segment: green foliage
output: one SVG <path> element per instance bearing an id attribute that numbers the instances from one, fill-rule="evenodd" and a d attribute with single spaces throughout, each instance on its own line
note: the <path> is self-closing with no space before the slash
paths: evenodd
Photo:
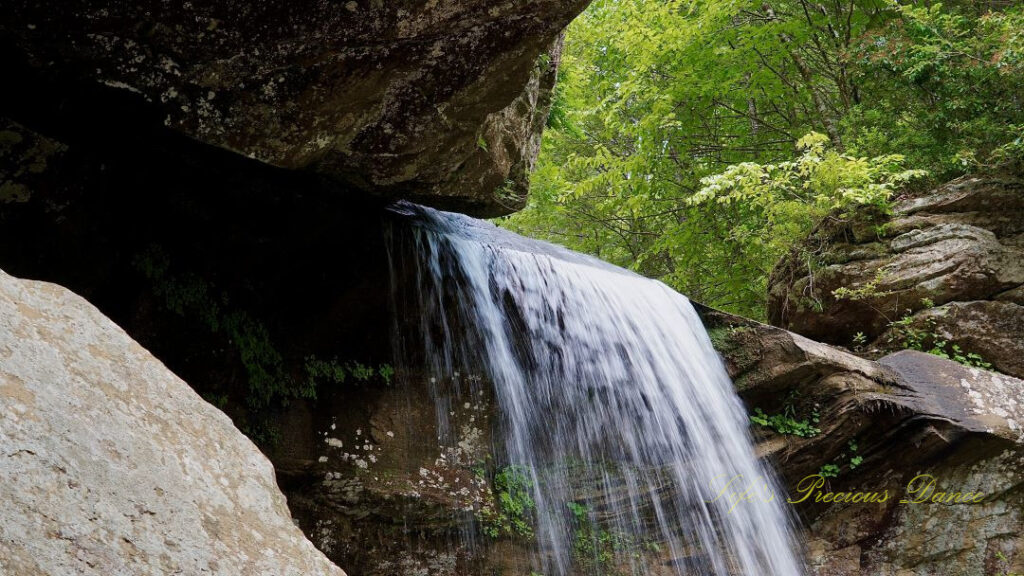
<path id="1" fill-rule="evenodd" d="M 903 150 L 915 165 L 926 166 L 942 178 L 1021 158 L 1021 138 L 1024 133 L 1024 111 L 1021 100 L 1024 65 L 1024 6 L 1017 2 L 1003 10 L 984 8 L 984 4 L 961 2 L 946 3 L 911 3 L 891 4 L 885 22 L 868 30 L 849 54 L 856 80 L 872 98 L 862 100 L 845 119 L 851 148 L 862 154 L 873 154 L 883 150 Z"/>
<path id="2" fill-rule="evenodd" d="M 701 188 L 687 200 L 688 205 L 704 207 L 709 213 L 733 205 L 743 209 L 743 223 L 736 227 L 730 241 L 744 248 L 746 254 L 758 254 L 766 260 L 760 266 L 767 270 L 796 244 L 804 239 L 821 219 L 831 213 L 838 213 L 840 217 L 857 207 L 868 206 L 886 213 L 893 191 L 914 179 L 924 176 L 924 171 L 903 169 L 904 157 L 898 153 L 871 158 L 855 157 L 834 150 L 825 135 L 813 131 L 796 142 L 800 155 L 795 160 L 772 164 L 746 162 L 728 167 L 723 172 L 700 179 Z"/>
<path id="3" fill-rule="evenodd" d="M 996 551 L 995 555 L 998 561 L 1006 566 L 1010 566 L 1010 560 L 1001 552 Z M 1006 572 L 1005 568 L 1000 572 L 999 576 L 1024 576 L 1024 575 L 1016 572 L 1010 573 L 1011 572 Z"/>
<path id="4" fill-rule="evenodd" d="M 850 452 L 849 466 L 851 470 L 855 469 L 863 463 L 863 457 L 857 454 L 858 446 L 855 440 L 850 440 L 848 444 L 848 448 Z"/>
<path id="5" fill-rule="evenodd" d="M 306 381 L 301 394 L 314 398 L 317 387 L 324 383 L 337 385 L 342 384 L 349 378 L 357 382 L 364 383 L 377 379 L 385 384 L 390 384 L 395 371 L 392 366 L 385 364 L 375 367 L 365 365 L 358 362 L 339 362 L 337 358 L 327 361 L 318 358 L 314 356 L 307 356 L 305 363 Z"/>
<path id="6" fill-rule="evenodd" d="M 284 386 L 289 380 L 284 370 L 283 358 L 270 340 L 268 332 L 264 326 L 244 311 L 231 308 L 227 296 L 217 296 L 211 284 L 194 274 L 171 275 L 169 259 L 159 249 L 154 247 L 136 259 L 135 265 L 151 283 L 154 294 L 162 300 L 167 309 L 179 316 L 196 320 L 211 333 L 223 335 L 240 361 L 246 373 L 249 386 L 248 404 L 254 409 L 264 409 L 278 396 L 290 397 L 303 396 L 305 391 Z"/>
<path id="7" fill-rule="evenodd" d="M 755 408 L 750 420 L 753 424 L 770 429 L 780 434 L 796 436 L 806 438 L 817 436 L 822 431 L 816 426 L 820 421 L 820 416 L 815 405 L 808 418 L 798 419 L 798 411 L 795 406 L 797 399 L 796 394 L 790 394 L 787 400 L 782 413 L 771 415 L 766 414 L 761 408 Z"/>
<path id="8" fill-rule="evenodd" d="M 778 257 L 830 211 L 885 206 L 891 196 L 927 171 L 937 179 L 1020 159 L 1024 146 L 1021 65 L 1022 7 L 1018 2 L 1002 10 L 971 2 L 946 5 L 865 0 L 825 6 L 810 0 L 596 0 L 569 28 L 550 116 L 526 209 L 499 222 L 515 231 L 557 242 L 658 279 L 704 303 L 752 318 L 763 318 L 767 279 Z"/>
<path id="9" fill-rule="evenodd" d="M 535 505 L 531 495 L 533 484 L 528 470 L 521 466 L 509 466 L 498 471 L 492 480 L 494 504 L 483 508 L 478 512 L 484 534 L 492 538 L 508 537 L 533 538 L 533 513 Z M 483 471 L 478 469 L 477 474 L 481 475 Z"/>
<path id="10" fill-rule="evenodd" d="M 704 186 L 688 201 L 691 205 L 743 203 L 757 209 L 765 225 L 776 226 L 788 203 L 796 203 L 799 207 L 798 212 L 811 208 L 816 209 L 816 220 L 828 212 L 863 205 L 873 205 L 887 210 L 889 199 L 894 189 L 910 180 L 925 175 L 919 170 L 902 170 L 904 156 L 895 154 L 871 158 L 855 157 L 840 153 L 831 148 L 828 137 L 819 133 L 811 132 L 796 142 L 800 155 L 797 160 L 765 165 L 747 162 L 731 166 L 721 173 L 703 178 L 700 183 Z"/>
<path id="11" fill-rule="evenodd" d="M 855 349 L 858 350 L 863 348 L 867 342 L 867 336 L 862 332 L 859 331 L 854 334 L 852 341 Z"/>
<path id="12" fill-rule="evenodd" d="M 817 412 L 810 419 L 796 420 L 787 413 L 777 414 L 770 416 L 766 414 L 759 408 L 755 408 L 754 414 L 750 416 L 751 422 L 763 427 L 769 428 L 780 434 L 787 435 L 793 435 L 807 438 L 816 436 L 820 433 L 820 429 L 813 425 L 819 422 Z"/>
<path id="13" fill-rule="evenodd" d="M 819 469 L 818 474 L 823 478 L 833 478 L 838 477 L 840 471 L 840 467 L 835 464 L 829 463 L 824 465 Z"/>
<path id="14" fill-rule="evenodd" d="M 360 383 L 376 378 L 388 384 L 394 369 L 386 364 L 373 368 L 356 362 L 340 363 L 336 360 L 324 361 L 312 356 L 305 358 L 305 378 L 293 377 L 285 358 L 273 341 L 266 326 L 246 311 L 235 307 L 226 294 L 219 294 L 213 284 L 192 273 L 172 274 L 170 261 L 158 247 L 153 247 L 135 259 L 135 266 L 150 283 L 154 294 L 168 310 L 177 315 L 197 322 L 212 335 L 219 336 L 244 369 L 247 386 L 246 405 L 254 415 L 263 414 L 296 398 L 316 398 L 318 389 L 324 384 L 341 384 L 348 378 Z M 251 438 L 265 444 L 273 444 L 278 432 L 267 422 L 255 418 L 243 426 Z M 226 407 L 228 398 L 226 394 L 214 394 L 210 399 L 216 406 Z"/>
<path id="15" fill-rule="evenodd" d="M 848 299 L 854 301 L 858 301 L 870 299 L 886 295 L 887 293 L 878 291 L 878 284 L 882 281 L 884 274 L 883 269 L 878 269 L 874 277 L 869 281 L 863 285 L 855 288 L 844 286 L 835 289 L 832 294 L 837 300 L 842 299 Z"/>
<path id="16" fill-rule="evenodd" d="M 967 366 L 992 370 L 992 365 L 976 353 L 964 351 L 958 344 L 951 343 L 937 333 L 937 323 L 935 317 L 915 318 L 913 310 L 907 309 L 904 315 L 888 324 L 890 331 L 887 340 L 889 344 L 902 349 L 923 351 L 940 357 L 952 360 Z M 841 287 L 832 292 L 836 299 L 865 300 L 886 294 L 877 290 L 877 284 L 882 280 L 882 271 L 879 270 L 873 280 L 858 288 Z M 863 332 L 857 332 L 853 339 L 854 350 L 860 350 L 866 343 L 866 337 Z M 920 302 L 920 310 L 927 310 L 935 307 L 934 301 L 929 298 L 922 298 Z"/>
<path id="17" fill-rule="evenodd" d="M 573 558 L 581 573 L 595 575 L 623 573 L 619 567 L 628 561 L 634 561 L 640 558 L 646 553 L 658 554 L 662 548 L 657 542 L 638 539 L 632 535 L 615 530 L 602 527 L 586 505 L 576 502 L 566 502 L 567 507 L 571 515 L 573 534 Z"/>
<path id="18" fill-rule="evenodd" d="M 950 343 L 937 333 L 936 322 L 935 318 L 927 317 L 921 323 L 913 317 L 912 311 L 908 310 L 905 316 L 889 324 L 891 334 L 888 341 L 895 344 L 904 349 L 921 351 L 954 361 L 969 367 L 975 367 L 990 370 L 994 367 L 981 356 L 976 353 L 964 351 L 959 345 Z"/>
<path id="19" fill-rule="evenodd" d="M 599 527 L 591 517 L 589 510 L 586 506 L 575 502 L 566 503 L 573 517 L 573 557 L 586 574 L 600 574 L 606 572 L 606 568 L 614 561 L 617 550 L 626 546 L 626 539 Z"/>
<path id="20" fill-rule="evenodd" d="M 848 442 L 847 449 L 831 462 L 823 465 L 820 467 L 818 474 L 824 478 L 834 478 L 839 476 L 842 470 L 843 463 L 845 462 L 851 472 L 863 463 L 863 457 L 857 454 L 858 449 L 858 445 L 855 439 Z"/>

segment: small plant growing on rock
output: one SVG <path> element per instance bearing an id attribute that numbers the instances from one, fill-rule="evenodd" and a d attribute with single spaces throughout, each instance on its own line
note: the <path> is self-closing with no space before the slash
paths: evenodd
<path id="1" fill-rule="evenodd" d="M 849 462 L 849 466 L 851 470 L 856 469 L 863 461 L 863 457 L 856 454 L 858 446 L 855 440 L 852 440 L 847 444 L 851 454 Z"/>
<path id="2" fill-rule="evenodd" d="M 798 414 L 794 405 L 795 397 L 791 394 L 781 414 L 767 415 L 761 408 L 755 408 L 750 420 L 753 424 L 770 429 L 780 434 L 809 438 L 819 435 L 821 431 L 816 425 L 821 421 L 816 405 L 809 418 L 797 419 Z"/>
<path id="3" fill-rule="evenodd" d="M 866 335 L 862 332 L 858 331 L 852 338 L 853 346 L 854 351 L 862 351 L 867 343 L 867 339 Z"/>
<path id="4" fill-rule="evenodd" d="M 832 295 L 838 300 L 844 300 L 859 301 L 884 296 L 890 293 L 878 290 L 878 285 L 884 280 L 884 270 L 879 268 L 872 279 L 861 286 L 854 288 L 843 286 L 833 290 Z"/>
<path id="5" fill-rule="evenodd" d="M 245 400 L 248 416 L 238 426 L 259 445 L 274 446 L 279 441 L 280 435 L 270 415 L 296 398 L 316 398 L 319 385 L 341 383 L 347 379 L 361 382 L 378 379 L 388 384 L 394 371 L 388 364 L 373 367 L 354 362 L 342 364 L 335 360 L 325 361 L 309 355 L 304 362 L 305 378 L 298 377 L 291 368 L 296 359 L 284 357 L 267 326 L 247 310 L 234 306 L 228 294 L 206 279 L 189 271 L 173 273 L 170 259 L 159 246 L 152 246 L 135 257 L 133 265 L 150 283 L 153 294 L 167 311 L 198 324 L 206 330 L 205 337 L 213 339 L 235 358 L 244 372 L 246 386 Z M 226 390 L 208 391 L 208 396 L 222 409 L 228 406 L 230 397 Z"/>
<path id="6" fill-rule="evenodd" d="M 887 341 L 897 344 L 904 349 L 918 350 L 957 362 L 966 366 L 990 370 L 993 366 L 979 354 L 965 351 L 957 344 L 951 344 L 937 333 L 936 322 L 934 318 L 924 318 L 922 327 L 916 327 L 912 312 L 908 310 L 906 314 L 898 320 L 890 323 L 892 334 Z M 931 302 L 926 299 L 921 302 Z"/>
<path id="7" fill-rule="evenodd" d="M 533 487 L 533 483 L 527 469 L 521 466 L 509 466 L 498 471 L 493 478 L 493 503 L 482 507 L 477 515 L 483 526 L 483 532 L 491 538 L 510 537 L 533 538 L 532 516 L 535 505 L 530 493 Z M 476 474 L 481 475 L 483 470 L 478 469 Z"/>
<path id="8" fill-rule="evenodd" d="M 601 527 L 591 516 L 589 508 L 585 505 L 575 502 L 568 502 L 567 506 L 572 516 L 573 522 L 573 557 L 586 574 L 609 574 L 608 568 L 614 563 L 617 554 L 628 553 L 638 554 L 640 547 L 636 541 L 624 534 L 607 530 Z"/>
<path id="9" fill-rule="evenodd" d="M 996 552 L 995 556 L 1003 564 L 1007 565 L 1011 562 L 1004 554 L 1000 552 Z M 1015 572 L 1007 572 L 1004 570 L 999 573 L 999 576 L 1024 576 L 1022 574 Z"/>
<path id="10" fill-rule="evenodd" d="M 818 474 L 823 478 L 834 478 L 839 475 L 840 469 L 838 465 L 831 463 L 829 463 L 822 466 L 819 470 Z"/>
<path id="11" fill-rule="evenodd" d="M 859 467 L 863 462 L 863 457 L 857 454 L 858 449 L 858 445 L 855 439 L 849 441 L 847 446 L 848 450 L 840 454 L 836 459 L 829 463 L 823 464 L 818 473 L 823 478 L 834 478 L 839 476 L 842 468 L 843 461 L 846 460 L 847 465 L 851 471 Z"/>

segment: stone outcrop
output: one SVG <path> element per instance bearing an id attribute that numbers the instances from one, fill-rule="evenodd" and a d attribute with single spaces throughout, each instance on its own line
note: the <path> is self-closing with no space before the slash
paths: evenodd
<path id="1" fill-rule="evenodd" d="M 818 340 L 852 347 L 856 333 L 863 333 L 865 351 L 876 356 L 912 343 L 927 350 L 938 344 L 952 356 L 954 344 L 965 354 L 976 353 L 998 370 L 1024 378 L 1024 228 L 1024 181 L 1016 172 L 998 175 L 963 177 L 922 196 L 897 201 L 892 216 L 862 214 L 842 222 L 826 222 L 776 268 L 770 281 L 769 318 L 772 323 Z"/>
<path id="2" fill-rule="evenodd" d="M 2 110 L 23 122 L 52 121 L 58 128 L 87 134 L 153 132 L 159 125 L 277 167 L 311 172 L 359 190 L 482 215 L 504 214 L 522 207 L 547 114 L 560 51 L 559 33 L 586 4 L 585 0 L 500 1 L 472 0 L 427 1 L 325 0 L 247 2 L 202 0 L 187 3 L 86 1 L 80 2 L 9 0 L 0 27 L 0 55 L 7 85 L 19 87 L 0 96 Z"/>
<path id="3" fill-rule="evenodd" d="M 379 202 L 344 197 L 314 180 L 296 190 L 294 177 L 224 152 L 197 151 L 187 142 L 156 140 L 124 148 L 92 147 L 55 140 L 13 121 L 0 125 L 0 177 L 9 192 L 0 204 L 0 262 L 13 274 L 55 281 L 86 297 L 203 396 L 223 409 L 269 456 L 296 523 L 330 559 L 355 575 L 378 576 L 481 574 L 486 566 L 504 565 L 526 555 L 516 543 L 501 542 L 501 547 L 473 546 L 459 535 L 475 530 L 481 509 L 494 501 L 487 468 L 493 419 L 490 395 L 452 400 L 453 436 L 442 437 L 426 378 L 359 379 L 323 379 L 309 387 L 306 361 L 357 363 L 375 368 L 393 360 L 385 230 L 390 215 Z M 265 374 L 283 385 L 267 391 Z"/>
<path id="4" fill-rule="evenodd" d="M 904 350 L 875 362 L 783 330 L 704 308 L 701 315 L 747 406 L 769 416 L 781 414 L 815 427 L 804 436 L 780 433 L 757 425 L 759 452 L 774 462 L 793 501 L 805 496 L 806 477 L 824 471 L 827 476 L 819 492 L 888 492 L 885 503 L 817 503 L 814 496 L 792 505 L 806 527 L 809 562 L 815 576 L 901 576 L 943 574 L 974 576 L 1020 572 L 1024 567 L 1024 484 L 1024 383 L 1016 378 L 964 366 L 929 354 Z M 936 478 L 936 491 L 986 494 L 978 504 L 900 503 L 919 499 L 923 492 L 909 493 L 908 485 L 921 473 Z M 918 478 L 916 486 L 926 485 L 926 480 Z"/>
<path id="5" fill-rule="evenodd" d="M 964 302 L 951 302 L 944 305 L 922 310 L 910 316 L 909 320 L 887 330 L 874 342 L 873 349 L 884 350 L 897 346 L 915 334 L 927 334 L 933 345 L 935 341 L 947 343 L 943 348 L 948 354 L 954 344 L 965 354 L 978 354 L 982 360 L 1001 372 L 1024 378 L 1024 305 L 1018 302 L 981 300 Z"/>
<path id="6" fill-rule="evenodd" d="M 293 524 L 283 495 L 277 488 L 270 462 L 234 427 L 228 417 L 210 405 L 85 300 L 55 285 L 18 280 L 0 272 L 0 500 L 3 504 L 0 525 L 0 572 L 7 574 L 214 574 L 345 575 L 322 555 Z"/>

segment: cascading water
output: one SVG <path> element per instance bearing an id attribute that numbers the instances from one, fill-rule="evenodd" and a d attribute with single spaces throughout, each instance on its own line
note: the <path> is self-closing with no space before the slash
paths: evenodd
<path id="1" fill-rule="evenodd" d="M 742 405 L 689 300 L 660 283 L 547 243 L 528 240 L 467 217 L 400 203 L 393 211 L 403 214 L 402 225 L 392 225 L 389 248 L 396 305 L 413 329 L 396 342 L 399 353 L 438 375 L 479 371 L 492 382 L 502 420 L 499 433 L 503 458 L 529 477 L 535 509 L 535 534 L 540 551 L 531 569 L 549 576 L 579 573 L 580 554 L 596 554 L 600 546 L 629 544 L 656 553 L 627 555 L 618 569 L 636 574 L 794 576 L 803 573 L 789 519 L 770 473 L 755 458 Z M 597 527 L 582 535 L 595 543 L 580 543 L 581 521 Z M 442 429 L 447 406 L 438 408 Z"/>

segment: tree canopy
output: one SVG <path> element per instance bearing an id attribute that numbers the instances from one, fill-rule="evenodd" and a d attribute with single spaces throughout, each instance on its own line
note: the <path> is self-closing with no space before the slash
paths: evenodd
<path id="1" fill-rule="evenodd" d="M 772 2 L 745 0 L 597 0 L 568 28 L 554 104 L 526 209 L 500 222 L 521 233 L 554 241 L 659 279 L 701 302 L 755 318 L 763 317 L 766 279 L 778 258 L 828 212 L 866 203 L 885 209 L 893 192 L 913 181 L 920 185 L 1019 159 L 1024 151 L 1024 7 L 1016 3 L 966 2 L 951 4 L 897 3 L 878 0 L 787 0 Z"/>

